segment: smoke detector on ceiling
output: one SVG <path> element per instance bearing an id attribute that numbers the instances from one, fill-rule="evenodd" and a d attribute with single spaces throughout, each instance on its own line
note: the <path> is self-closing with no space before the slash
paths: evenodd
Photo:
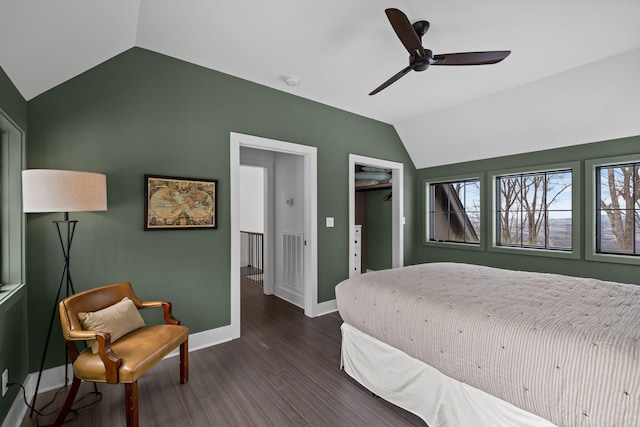
<path id="1" fill-rule="evenodd" d="M 287 76 L 283 76 L 282 78 L 288 86 L 296 86 L 300 84 L 300 80 L 298 77 L 289 75 L 285 75 Z"/>

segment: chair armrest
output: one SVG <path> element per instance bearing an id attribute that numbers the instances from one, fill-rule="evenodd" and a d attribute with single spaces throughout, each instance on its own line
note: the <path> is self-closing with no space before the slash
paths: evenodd
<path id="1" fill-rule="evenodd" d="M 117 384 L 119 380 L 118 372 L 123 360 L 112 350 L 111 343 L 111 337 L 110 332 L 80 330 L 74 330 L 69 333 L 70 336 L 67 339 L 67 346 L 73 363 L 79 355 L 78 351 L 73 341 L 88 340 L 95 339 L 98 344 L 98 354 L 105 367 L 106 382 L 112 384 Z"/>
<path id="2" fill-rule="evenodd" d="M 91 340 L 96 339 L 96 334 L 100 332 L 101 331 L 81 330 L 69 330 L 69 336 L 65 338 L 72 341 Z"/>
<path id="3" fill-rule="evenodd" d="M 163 301 L 148 301 L 146 302 L 141 302 L 139 308 L 141 309 L 161 307 L 163 308 L 164 322 L 167 324 L 179 325 L 180 323 L 179 319 L 174 318 L 171 312 L 172 310 L 172 306 L 171 302 Z"/>
<path id="4" fill-rule="evenodd" d="M 98 343 L 98 354 L 105 366 L 106 382 L 110 384 L 115 384 L 119 383 L 119 369 L 122 364 L 122 359 L 113 352 L 111 345 L 111 337 L 109 332 L 97 332 L 94 337 Z"/>

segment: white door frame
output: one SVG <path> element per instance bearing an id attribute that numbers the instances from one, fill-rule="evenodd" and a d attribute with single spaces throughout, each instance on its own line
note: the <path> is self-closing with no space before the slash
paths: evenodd
<path id="1" fill-rule="evenodd" d="M 349 254 L 353 254 L 355 250 L 355 165 L 369 166 L 378 168 L 391 169 L 392 175 L 392 268 L 404 267 L 404 255 L 403 232 L 404 219 L 403 208 L 403 164 L 401 163 L 353 154 L 349 154 Z M 349 277 L 355 276 L 355 262 L 353 257 L 349 255 Z"/>
<path id="2" fill-rule="evenodd" d="M 312 317 L 318 315 L 317 266 L 317 148 L 309 146 L 297 144 L 249 135 L 231 132 L 230 137 L 230 206 L 231 240 L 230 244 L 231 256 L 231 328 L 234 335 L 240 337 L 240 253 L 239 200 L 238 194 L 239 182 L 240 146 L 304 156 L 304 229 L 306 245 L 304 255 L 304 268 L 305 298 L 304 309 L 305 315 Z"/>

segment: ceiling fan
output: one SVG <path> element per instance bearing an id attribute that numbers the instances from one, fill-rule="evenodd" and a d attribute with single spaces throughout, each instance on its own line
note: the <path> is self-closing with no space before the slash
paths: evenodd
<path id="1" fill-rule="evenodd" d="M 372 91 L 369 95 L 374 95 L 387 87 L 404 76 L 412 70 L 423 71 L 432 65 L 450 65 L 448 66 L 494 64 L 500 62 L 509 55 L 512 51 L 494 51 L 453 53 L 434 55 L 431 50 L 422 47 L 421 39 L 428 30 L 430 25 L 428 21 L 417 21 L 412 25 L 403 11 L 393 8 L 388 8 L 385 12 L 398 37 L 409 53 L 410 57 L 409 65 L 396 74 Z"/>

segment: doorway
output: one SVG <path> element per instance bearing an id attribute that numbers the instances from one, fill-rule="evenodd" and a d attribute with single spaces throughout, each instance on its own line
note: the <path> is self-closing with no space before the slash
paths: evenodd
<path id="1" fill-rule="evenodd" d="M 304 244 L 305 240 L 304 219 L 304 159 L 303 155 L 240 146 L 240 189 L 238 193 L 240 200 L 239 216 L 241 240 L 241 275 L 257 286 L 264 289 L 264 294 L 272 294 L 304 309 L 305 290 L 304 283 Z"/>
<path id="2" fill-rule="evenodd" d="M 359 231 L 356 227 L 356 205 L 355 174 L 356 166 L 361 166 L 389 170 L 391 175 L 391 196 L 389 200 L 392 204 L 391 209 L 391 268 L 398 268 L 404 266 L 404 257 L 403 228 L 405 220 L 403 212 L 403 164 L 401 163 L 368 157 L 353 154 L 349 154 L 349 255 L 349 277 L 359 274 L 361 268 L 358 257 L 352 255 L 358 253 Z"/>
<path id="3" fill-rule="evenodd" d="M 302 305 L 306 316 L 313 317 L 319 314 L 317 299 L 317 148 L 232 132 L 230 136 L 230 185 L 231 219 L 231 329 L 235 337 L 240 337 L 240 223 L 239 219 L 240 213 L 239 187 L 241 158 L 241 150 L 246 148 L 272 153 L 286 159 L 299 158 L 302 179 L 297 182 L 301 187 L 300 196 L 284 198 L 284 206 L 297 206 L 302 212 L 300 240 L 302 246 L 301 255 L 300 285 L 304 291 Z M 269 232 L 268 224 L 265 229 L 265 246 L 274 247 L 278 244 L 286 245 L 287 238 L 280 239 Z M 265 275 L 269 274 L 269 261 L 265 260 Z M 276 224 L 275 209 L 273 223 Z M 265 278 L 265 289 L 269 279 Z M 267 224 L 271 220 L 265 217 Z M 265 250 L 265 255 L 271 251 Z M 274 204 L 277 199 L 274 195 Z M 269 240 L 269 235 L 274 236 Z M 296 274 L 294 269 L 292 274 Z M 276 278 L 274 273 L 274 283 Z"/>
<path id="4" fill-rule="evenodd" d="M 244 274 L 255 268 L 254 274 L 259 274 L 253 282 L 261 287 L 264 293 L 268 295 L 274 294 L 275 275 L 274 246 L 273 241 L 274 237 L 274 156 L 273 152 L 245 147 L 240 147 L 240 170 L 239 190 L 236 194 L 239 198 L 238 218 L 240 230 L 240 245 L 241 251 L 240 264 Z M 250 253 L 246 253 L 247 242 L 251 246 Z M 251 263 L 252 269 L 244 268 Z M 255 233 L 248 236 L 246 232 Z"/>

